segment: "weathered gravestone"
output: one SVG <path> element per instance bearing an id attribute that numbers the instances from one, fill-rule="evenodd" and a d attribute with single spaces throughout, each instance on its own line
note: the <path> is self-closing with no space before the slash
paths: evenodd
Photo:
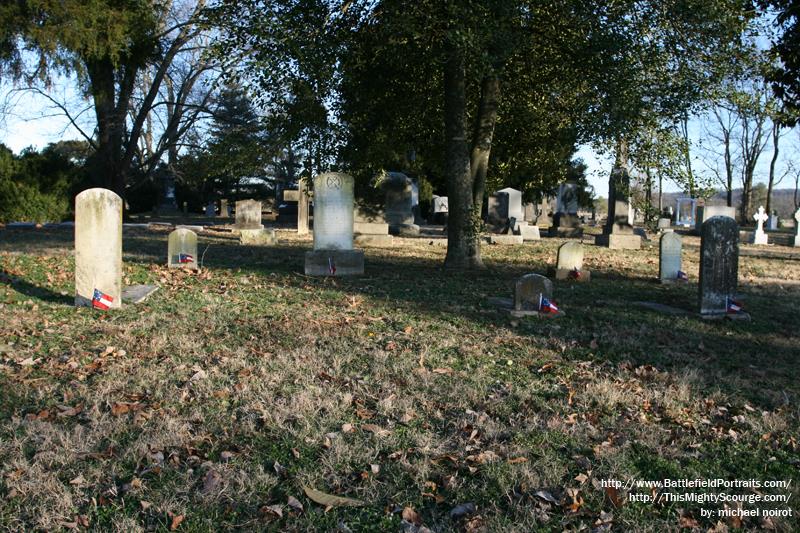
<path id="1" fill-rule="evenodd" d="M 214 217 L 216 214 L 216 209 L 215 202 L 211 201 L 206 205 L 205 210 L 205 216 L 208 217 Z"/>
<path id="2" fill-rule="evenodd" d="M 509 298 L 490 298 L 488 302 L 507 312 L 514 317 L 534 316 L 538 315 L 545 316 L 559 316 L 563 315 L 552 300 L 553 286 L 551 281 L 546 277 L 536 274 L 527 274 L 518 279 L 515 284 L 513 299 Z"/>
<path id="3" fill-rule="evenodd" d="M 558 194 L 556 204 L 556 211 L 548 234 L 552 237 L 582 237 L 583 231 L 578 213 L 579 206 L 578 199 L 579 185 L 574 182 L 566 182 L 559 186 Z"/>
<path id="4" fill-rule="evenodd" d="M 113 308 L 121 308 L 122 246 L 122 199 L 112 191 L 100 188 L 94 188 L 83 191 L 75 197 L 75 306 L 93 306 L 93 300 L 98 292 L 104 297 L 101 304 Z"/>
<path id="5" fill-rule="evenodd" d="M 658 230 L 662 231 L 669 230 L 671 227 L 671 219 L 669 218 L 659 218 L 657 224 L 657 226 Z"/>
<path id="6" fill-rule="evenodd" d="M 364 258 L 363 251 L 353 249 L 354 193 L 354 182 L 351 176 L 341 173 L 326 173 L 314 177 L 314 225 L 313 229 L 314 249 L 305 253 L 305 275 L 334 276 L 364 274 Z"/>
<path id="7" fill-rule="evenodd" d="M 555 278 L 561 280 L 572 279 L 578 281 L 589 281 L 590 277 L 590 272 L 583 269 L 582 265 L 584 253 L 582 245 L 578 242 L 570 241 L 561 245 L 558 250 L 556 271 L 555 272 Z"/>
<path id="8" fill-rule="evenodd" d="M 701 231 L 701 246 L 699 288 L 699 304 L 701 316 L 711 318 L 727 316 L 729 302 L 734 299 L 736 295 L 738 279 L 739 233 L 736 221 L 728 217 L 715 216 L 704 222 Z"/>
<path id="9" fill-rule="evenodd" d="M 757 224 L 757 226 L 753 235 L 751 243 L 755 245 L 768 245 L 768 236 L 765 232 L 763 227 L 764 223 L 769 218 L 764 209 L 763 206 L 759 206 L 757 213 L 753 215 L 753 217 Z"/>
<path id="10" fill-rule="evenodd" d="M 534 225 L 530 225 L 527 223 L 521 223 L 518 228 L 518 232 L 525 242 L 532 241 L 537 241 L 541 239 L 539 226 Z"/>
<path id="11" fill-rule="evenodd" d="M 800 209 L 799 207 L 795 213 L 794 212 L 795 228 L 794 243 L 793 243 L 795 247 L 800 247 Z"/>
<path id="12" fill-rule="evenodd" d="M 497 191 L 496 195 L 498 204 L 497 209 L 498 216 L 500 220 L 500 225 L 505 225 L 513 222 L 512 230 L 516 230 L 516 225 L 524 219 L 524 213 L 522 205 L 522 191 L 508 187 Z"/>
<path id="13" fill-rule="evenodd" d="M 679 273 L 682 272 L 682 237 L 678 234 L 674 232 L 667 232 L 662 235 L 660 239 L 660 249 L 659 278 L 662 283 L 671 283 L 679 280 Z"/>
<path id="14" fill-rule="evenodd" d="M 641 236 L 634 233 L 632 206 L 630 199 L 630 178 L 627 168 L 622 162 L 618 161 L 610 174 L 609 183 L 608 217 L 602 234 L 595 239 L 595 243 L 600 246 L 605 246 L 611 249 L 641 249 Z"/>
<path id="15" fill-rule="evenodd" d="M 249 199 L 236 202 L 235 223 L 235 227 L 240 230 L 258 230 L 264 228 L 261 222 L 262 218 L 262 205 L 260 201 Z"/>
<path id="16" fill-rule="evenodd" d="M 216 216 L 221 217 L 228 217 L 230 216 L 229 203 L 227 199 L 221 199 L 220 202 L 220 210 L 218 215 Z"/>
<path id="17" fill-rule="evenodd" d="M 412 180 L 405 174 L 398 172 L 389 172 L 383 186 L 385 193 L 385 218 L 393 235 L 414 236 L 419 234 L 419 227 L 415 223 L 415 218 L 413 210 L 413 188 Z"/>
<path id="18" fill-rule="evenodd" d="M 278 242 L 276 233 L 274 229 L 261 228 L 263 229 L 244 229 L 239 231 L 240 243 L 241 245 L 250 246 L 259 246 L 274 245 Z"/>
<path id="19" fill-rule="evenodd" d="M 434 195 L 432 198 L 432 223 L 442 225 L 447 223 L 449 206 L 448 201 L 448 197 Z"/>
<path id="20" fill-rule="evenodd" d="M 179 228 L 170 233 L 168 239 L 168 267 L 173 268 L 186 268 L 198 270 L 197 241 L 197 236 L 195 232 L 184 228 Z"/>

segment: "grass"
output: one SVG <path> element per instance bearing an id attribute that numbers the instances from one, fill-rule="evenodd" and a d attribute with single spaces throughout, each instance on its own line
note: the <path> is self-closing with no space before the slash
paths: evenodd
<path id="1" fill-rule="evenodd" d="M 403 239 L 392 249 L 367 248 L 365 276 L 347 279 L 310 278 L 299 274 L 309 241 L 281 231 L 277 247 L 247 248 L 225 233 L 201 234 L 204 269 L 198 274 L 166 269 L 166 232 L 125 231 L 125 283 L 157 283 L 161 289 L 144 303 L 111 313 L 72 308 L 73 264 L 69 231 L 2 231 L 0 240 L 0 530 L 72 529 L 139 531 L 150 530 L 398 531 L 405 515 L 407 530 L 460 531 L 666 530 L 723 528 L 797 530 L 800 325 L 800 259 L 789 249 L 777 257 L 741 256 L 740 290 L 753 322 L 706 322 L 694 318 L 664 315 L 629 305 L 634 301 L 653 301 L 693 310 L 697 284 L 663 286 L 653 282 L 658 270 L 656 248 L 622 252 L 586 245 L 585 267 L 593 271 L 591 283 L 556 282 L 555 299 L 567 315 L 559 320 L 511 319 L 487 305 L 489 296 L 509 296 L 517 276 L 554 267 L 558 239 L 516 247 L 484 246 L 486 272 L 458 274 L 441 270 L 445 248 Z M 789 504 L 760 504 L 761 508 L 791 508 L 794 517 L 730 519 L 701 517 L 700 508 L 721 509 L 719 504 L 633 502 L 600 486 L 603 479 L 697 478 L 795 480 L 789 490 L 763 489 L 764 493 L 792 494 Z M 302 487 L 363 500 L 365 506 L 326 508 L 307 498 Z M 698 240 L 685 238 L 684 271 L 697 280 Z M 450 510 L 470 502 L 476 510 L 454 519 Z"/>

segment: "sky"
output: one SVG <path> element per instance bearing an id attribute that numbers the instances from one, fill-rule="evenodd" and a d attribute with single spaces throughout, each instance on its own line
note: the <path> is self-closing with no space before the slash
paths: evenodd
<path id="1" fill-rule="evenodd" d="M 32 146 L 38 150 L 50 143 L 61 140 L 84 139 L 69 122 L 44 96 L 27 93 L 12 92 L 8 86 L 0 86 L 0 116 L 4 116 L 0 124 L 0 141 L 16 153 L 28 147 Z M 581 146 L 575 156 L 584 160 L 588 167 L 588 181 L 594 187 L 596 196 L 608 197 L 608 177 L 613 161 L 610 157 L 597 154 L 590 146 Z M 787 134 L 781 145 L 781 165 L 785 165 L 788 158 L 800 163 L 800 136 L 793 131 Z M 769 160 L 773 154 L 769 145 L 760 159 L 755 181 L 766 181 Z M 86 131 L 92 131 L 92 113 L 90 109 L 83 117 L 82 128 Z M 701 134 L 701 123 L 695 119 L 690 125 L 690 135 L 696 138 Z M 698 154 L 699 150 L 694 150 L 696 156 L 692 166 L 697 170 L 703 170 L 704 166 Z M 664 188 L 664 192 L 680 192 L 679 188 L 672 182 L 666 182 Z M 776 188 L 786 188 L 794 186 L 788 177 Z M 59 83 L 56 79 L 55 87 L 69 85 Z M 78 101 L 74 103 L 85 107 L 85 103 Z M 61 93 L 60 98 L 70 97 Z M 2 114 L 3 107 L 9 112 Z M 10 97 L 12 105 L 7 105 Z"/>

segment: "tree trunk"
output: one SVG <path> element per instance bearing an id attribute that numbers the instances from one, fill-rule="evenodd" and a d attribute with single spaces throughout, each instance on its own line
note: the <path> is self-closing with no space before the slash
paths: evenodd
<path id="1" fill-rule="evenodd" d="M 466 117 L 466 85 L 465 60 L 462 52 L 456 45 L 448 44 L 444 68 L 444 101 L 445 143 L 445 170 L 450 204 L 448 222 L 448 245 L 444 268 L 460 269 L 479 268 L 483 267 L 480 252 L 478 229 L 473 217 L 473 187 L 467 138 Z"/>
<path id="2" fill-rule="evenodd" d="M 92 62 L 87 62 L 87 67 L 97 120 L 97 144 L 96 159 L 101 176 L 99 182 L 119 195 L 124 198 L 125 172 L 120 166 L 125 124 L 125 115 L 119 117 L 116 99 L 115 70 L 110 60 L 100 60 Z"/>
<path id="3" fill-rule="evenodd" d="M 772 204 L 772 195 L 775 182 L 775 168 L 779 153 L 780 126 L 777 122 L 773 122 L 772 132 L 773 150 L 773 156 L 770 163 L 769 177 L 766 204 L 766 213 L 771 216 L 772 212 L 771 208 Z"/>
<path id="4" fill-rule="evenodd" d="M 726 173 L 726 180 L 727 184 L 726 191 L 726 204 L 729 208 L 733 206 L 733 166 L 730 148 L 730 133 L 725 129 L 723 133 L 724 139 L 725 152 L 724 156 Z"/>
<path id="5" fill-rule="evenodd" d="M 471 178 L 473 182 L 473 202 L 474 218 L 479 221 L 482 217 L 483 202 L 486 186 L 486 180 L 492 142 L 498 111 L 500 88 L 499 78 L 494 75 L 485 77 L 482 81 L 480 102 L 474 131 L 470 167 Z"/>

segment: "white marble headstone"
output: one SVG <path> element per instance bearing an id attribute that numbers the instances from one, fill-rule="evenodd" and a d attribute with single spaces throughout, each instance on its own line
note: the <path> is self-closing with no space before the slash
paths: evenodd
<path id="1" fill-rule="evenodd" d="M 112 301 L 109 308 L 121 308 L 122 246 L 122 199 L 112 191 L 100 188 L 92 188 L 77 194 L 75 201 L 75 306 L 91 306 L 95 289 L 111 297 Z"/>
<path id="2" fill-rule="evenodd" d="M 672 232 L 665 232 L 660 239 L 660 250 L 659 277 L 662 282 L 669 282 L 676 281 L 678 277 L 678 272 L 682 270 L 682 238 L 678 233 Z"/>
<path id="3" fill-rule="evenodd" d="M 314 177 L 314 250 L 353 250 L 353 222 L 354 184 L 352 176 L 342 173 L 325 173 Z"/>
<path id="4" fill-rule="evenodd" d="M 175 268 L 181 268 L 198 269 L 197 242 L 197 236 L 194 231 L 184 228 L 179 228 L 170 233 L 168 240 L 168 267 Z"/>

